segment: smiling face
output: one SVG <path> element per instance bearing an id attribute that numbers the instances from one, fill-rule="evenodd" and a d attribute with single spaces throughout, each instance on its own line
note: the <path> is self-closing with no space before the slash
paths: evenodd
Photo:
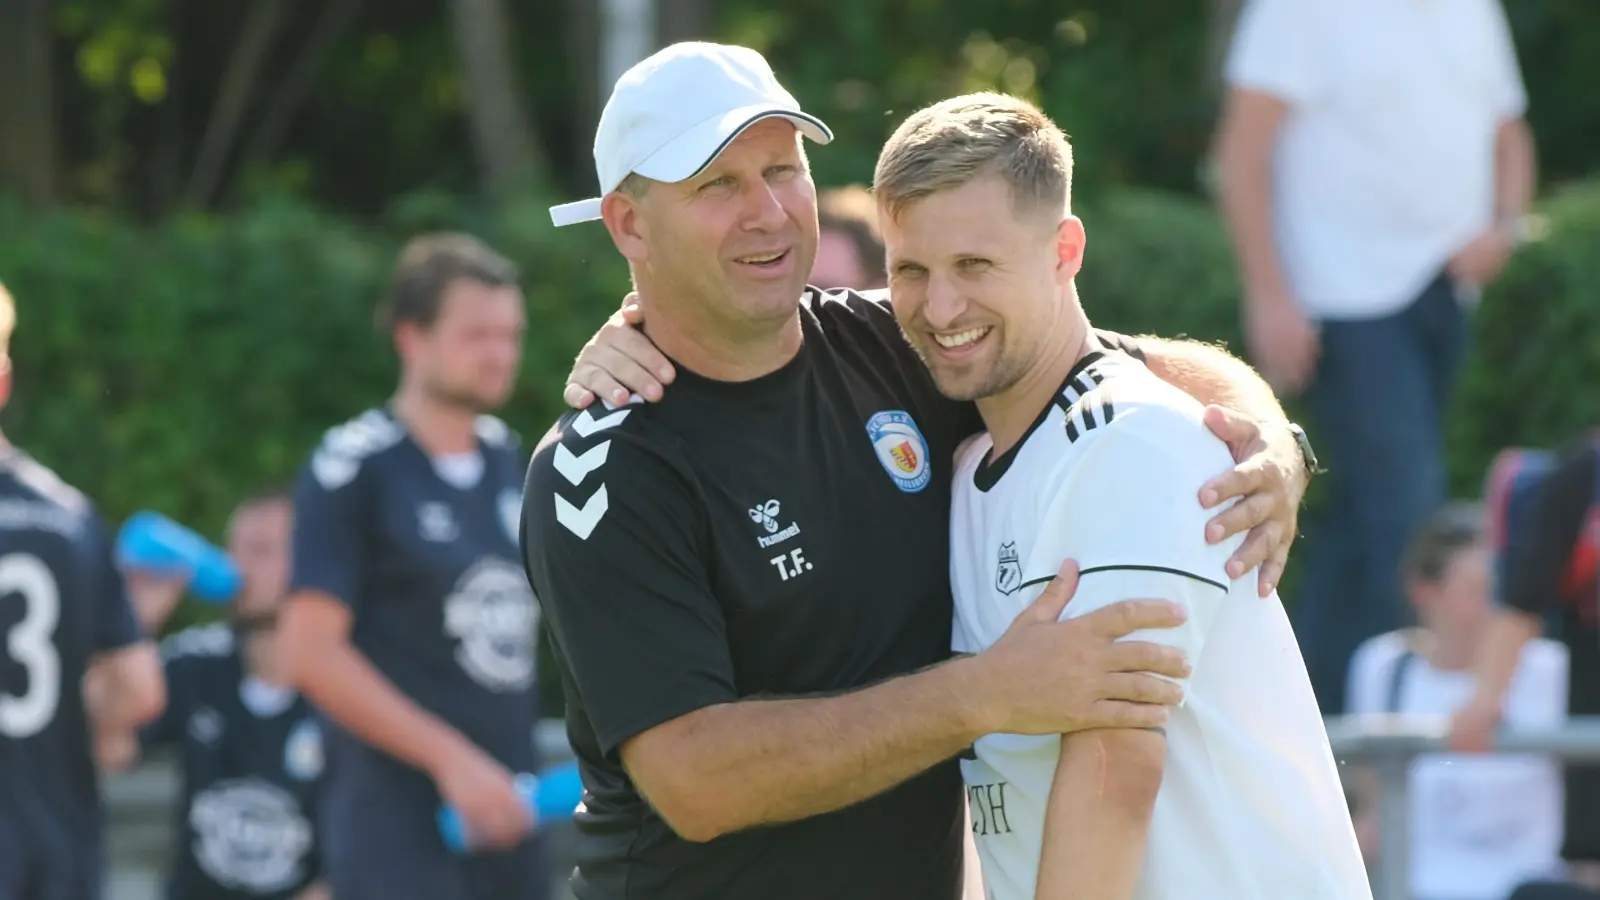
<path id="1" fill-rule="evenodd" d="M 816 194 L 795 125 L 782 118 L 767 118 L 748 127 L 696 176 L 679 183 L 650 182 L 641 197 L 617 192 L 606 197 L 606 219 L 620 250 L 632 261 L 642 289 L 647 281 L 657 302 L 692 304 L 710 317 L 728 321 L 734 328 L 793 317 L 816 257 L 818 238 Z"/>
<path id="2" fill-rule="evenodd" d="M 1082 320 L 1072 285 L 1085 249 L 1082 224 L 1068 212 L 1072 158 L 1064 135 L 1041 111 L 1024 101 L 998 94 L 977 94 L 947 100 L 911 115 L 882 149 L 875 174 L 874 191 L 887 252 L 891 300 L 903 330 L 930 369 L 941 391 L 952 398 L 970 400 L 994 397 L 1018 386 L 1046 357 L 1071 343 L 1075 327 L 1068 317 Z"/>
<path id="3" fill-rule="evenodd" d="M 1021 211 L 1014 206 L 1010 184 L 996 174 L 984 174 L 958 187 L 939 190 L 903 206 L 895 217 L 885 214 L 882 221 L 889 262 L 891 303 L 905 334 L 929 368 L 941 392 L 954 399 L 973 400 L 1000 395 L 1018 384 L 1043 358 L 1060 331 L 1060 319 L 1068 309 L 1070 285 L 1081 256 L 1083 232 L 1076 218 L 1059 219 L 1041 210 Z"/>

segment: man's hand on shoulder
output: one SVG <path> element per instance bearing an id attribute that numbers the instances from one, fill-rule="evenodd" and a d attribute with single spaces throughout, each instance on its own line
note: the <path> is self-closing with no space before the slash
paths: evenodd
<path id="1" fill-rule="evenodd" d="M 1159 728 L 1165 726 L 1169 707 L 1182 701 L 1183 690 L 1175 681 L 1187 678 L 1192 668 L 1180 650 L 1143 641 L 1119 639 L 1138 631 L 1180 627 L 1188 616 L 1182 606 L 1163 600 L 1132 600 L 1116 603 L 1073 619 L 1060 619 L 1078 584 L 1078 566 L 1069 561 L 1041 594 L 990 648 L 968 660 L 972 674 L 967 695 L 974 702 L 966 712 L 979 723 L 979 733 L 1064 734 L 1095 728 Z"/>
<path id="2" fill-rule="evenodd" d="M 1234 498 L 1243 498 L 1213 518 L 1207 525 L 1207 541 L 1217 543 L 1236 533 L 1249 531 L 1246 539 L 1228 562 L 1227 573 L 1235 579 L 1259 565 L 1258 590 L 1263 597 L 1271 594 L 1281 578 L 1296 534 L 1299 508 L 1315 462 L 1307 459 L 1295 431 L 1287 424 L 1263 423 L 1230 409 L 1214 406 L 1206 408 L 1205 424 L 1230 447 L 1236 466 L 1203 485 L 1199 501 L 1210 510 Z"/>
<path id="3" fill-rule="evenodd" d="M 652 402 L 661 400 L 665 387 L 676 377 L 673 365 L 649 339 L 640 328 L 644 320 L 644 310 L 636 294 L 629 294 L 622 308 L 611 316 L 581 350 L 568 377 L 563 397 L 568 406 L 579 409 L 588 408 L 599 396 L 618 406 L 627 404 L 630 394 L 637 394 Z"/>

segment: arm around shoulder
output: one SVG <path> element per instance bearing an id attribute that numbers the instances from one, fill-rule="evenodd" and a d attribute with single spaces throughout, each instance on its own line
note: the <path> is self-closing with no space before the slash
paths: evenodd
<path id="1" fill-rule="evenodd" d="M 1192 340 L 1172 340 L 1141 336 L 1140 341 L 1147 366 L 1164 381 L 1175 386 L 1202 404 L 1229 407 L 1260 421 L 1287 422 L 1287 417 L 1275 393 L 1255 369 L 1220 346 Z"/>
<path id="2" fill-rule="evenodd" d="M 630 433 L 573 433 L 535 458 L 524 495 L 524 550 L 529 578 L 543 605 L 563 667 L 576 686 L 603 754 L 620 761 L 644 797 L 682 838 L 698 842 L 763 824 L 791 821 L 843 808 L 888 789 L 958 752 L 977 735 L 952 699 L 960 694 L 959 669 L 951 665 L 839 696 L 801 699 L 743 699 L 736 688 L 723 607 L 711 584 L 707 513 L 698 497 L 692 471 L 672 450 Z"/>

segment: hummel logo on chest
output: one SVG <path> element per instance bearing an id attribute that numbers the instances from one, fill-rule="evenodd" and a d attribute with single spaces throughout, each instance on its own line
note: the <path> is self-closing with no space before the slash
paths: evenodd
<path id="1" fill-rule="evenodd" d="M 780 528 L 778 518 L 781 508 L 779 500 L 773 499 L 748 509 L 748 514 L 753 522 L 758 523 L 767 533 L 758 537 L 759 547 L 767 548 L 800 534 L 800 528 L 797 522 L 792 522 L 786 527 Z"/>

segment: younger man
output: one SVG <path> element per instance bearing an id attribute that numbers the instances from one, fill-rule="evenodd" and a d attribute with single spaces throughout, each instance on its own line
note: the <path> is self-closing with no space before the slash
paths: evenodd
<path id="1" fill-rule="evenodd" d="M 990 900 L 1168 900 L 1365 900 L 1370 894 L 1333 758 L 1296 640 L 1281 605 L 1256 597 L 1252 580 L 1229 575 L 1226 562 L 1239 539 L 1208 544 L 1200 487 L 1231 460 L 1227 448 L 1203 424 L 1201 405 L 1125 354 L 1104 352 L 1075 292 L 1085 244 L 1083 224 L 1070 214 L 1071 149 L 1055 124 L 1026 102 L 993 93 L 947 99 L 909 117 L 891 137 L 879 157 L 874 185 L 888 251 L 891 302 L 902 328 L 947 398 L 976 401 L 987 430 L 958 450 L 951 518 L 951 577 L 955 600 L 954 650 L 982 654 L 1019 621 L 1062 618 L 1064 605 L 1040 594 L 1063 557 L 1082 566 L 1065 618 L 1081 617 L 1125 597 L 1159 598 L 1187 609 L 1182 626 L 1127 636 L 1179 647 L 1193 667 L 1165 729 L 1101 729 L 1062 735 L 989 734 L 977 740 L 961 764 Z"/>

